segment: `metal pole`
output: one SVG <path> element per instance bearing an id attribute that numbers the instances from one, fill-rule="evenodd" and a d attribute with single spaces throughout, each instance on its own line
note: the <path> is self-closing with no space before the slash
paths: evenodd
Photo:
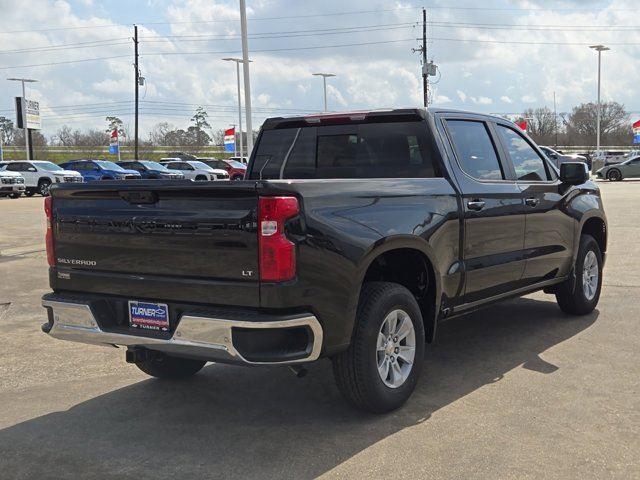
<path id="1" fill-rule="evenodd" d="M 25 140 L 26 152 L 27 160 L 32 160 L 31 155 L 31 151 L 29 143 L 29 137 L 27 125 L 27 113 L 26 94 L 25 83 L 24 79 L 21 80 L 22 88 L 22 110 L 23 124 Z"/>
<path id="2" fill-rule="evenodd" d="M 243 157 L 243 149 L 242 126 L 242 110 L 241 97 L 240 74 L 240 62 L 236 61 L 237 77 L 237 82 L 238 104 L 238 118 L 239 140 L 239 150 L 241 162 Z"/>
<path id="3" fill-rule="evenodd" d="M 139 115 L 139 75 L 138 52 L 138 29 L 137 25 L 134 25 L 134 43 L 135 61 L 134 65 L 135 73 L 135 109 L 134 132 L 134 156 L 135 160 L 139 160 L 138 149 L 139 127 L 138 117 Z"/>
<path id="4" fill-rule="evenodd" d="M 323 84 L 324 98 L 324 111 L 326 112 L 328 111 L 327 100 L 327 91 L 326 80 L 326 76 L 322 75 L 323 80 Z"/>
<path id="5" fill-rule="evenodd" d="M 601 57 L 602 51 L 598 49 L 598 83 L 597 106 L 597 154 L 599 155 L 600 151 L 601 135 L 600 129 L 601 127 Z"/>
<path id="6" fill-rule="evenodd" d="M 553 95 L 554 101 L 554 120 L 555 140 L 555 146 L 557 149 L 558 143 L 558 128 L 557 111 L 556 98 L 556 94 L 555 90 Z"/>
<path id="7" fill-rule="evenodd" d="M 428 108 L 428 81 L 427 58 L 427 50 L 426 27 L 426 11 L 423 7 L 423 46 L 422 50 L 423 58 L 423 84 L 424 102 L 424 106 Z"/>
<path id="8" fill-rule="evenodd" d="M 250 155 L 253 148 L 253 136 L 251 112 L 250 74 L 249 69 L 249 61 L 248 46 L 247 29 L 246 6 L 246 0 L 239 0 L 240 4 L 241 26 L 243 61 L 243 66 L 244 86 L 246 117 L 247 141 L 247 154 Z"/>

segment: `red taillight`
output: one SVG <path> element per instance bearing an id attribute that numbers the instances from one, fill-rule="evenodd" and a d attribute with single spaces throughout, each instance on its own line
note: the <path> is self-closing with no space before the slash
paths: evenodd
<path id="1" fill-rule="evenodd" d="M 46 245 L 47 260 L 49 266 L 55 266 L 54 240 L 53 237 L 53 225 L 52 204 L 53 200 L 51 196 L 49 196 L 44 198 L 44 208 L 46 216 L 46 220 L 47 224 L 45 241 Z"/>
<path id="2" fill-rule="evenodd" d="M 299 213 L 298 200 L 294 197 L 277 196 L 279 197 L 259 197 L 259 233 L 260 277 L 261 281 L 286 281 L 295 277 L 296 269 L 295 245 L 286 238 L 284 231 L 285 221 Z"/>

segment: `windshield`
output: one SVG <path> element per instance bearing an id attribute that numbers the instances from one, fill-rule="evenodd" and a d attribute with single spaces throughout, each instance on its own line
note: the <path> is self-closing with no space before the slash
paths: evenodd
<path id="1" fill-rule="evenodd" d="M 165 166 L 157 162 L 149 161 L 140 161 L 140 163 L 146 167 L 148 169 L 152 170 L 165 171 L 169 172 L 169 169 Z"/>
<path id="2" fill-rule="evenodd" d="M 204 163 L 200 161 L 189 161 L 188 163 L 194 167 L 195 168 L 205 170 L 212 170 L 212 168 Z"/>
<path id="3" fill-rule="evenodd" d="M 246 165 L 240 162 L 233 160 L 226 160 L 226 163 L 232 167 L 233 168 L 246 168 Z"/>
<path id="4" fill-rule="evenodd" d="M 37 162 L 36 165 L 44 170 L 51 171 L 63 171 L 64 169 L 58 165 L 51 162 Z"/>
<path id="5" fill-rule="evenodd" d="M 101 168 L 109 170 L 119 171 L 123 171 L 124 169 L 118 165 L 112 162 L 108 161 L 95 161 L 96 165 L 97 163 Z"/>

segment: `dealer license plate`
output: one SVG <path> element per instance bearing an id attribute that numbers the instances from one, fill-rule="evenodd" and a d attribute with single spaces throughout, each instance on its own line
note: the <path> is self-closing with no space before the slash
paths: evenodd
<path id="1" fill-rule="evenodd" d="M 129 301 L 129 323 L 130 327 L 150 330 L 165 331 L 169 331 L 169 312 L 167 304 L 137 301 Z"/>

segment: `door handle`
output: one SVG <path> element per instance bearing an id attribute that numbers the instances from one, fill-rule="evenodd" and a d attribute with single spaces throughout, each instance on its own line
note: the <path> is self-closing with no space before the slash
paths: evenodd
<path id="1" fill-rule="evenodd" d="M 469 210 L 478 211 L 483 209 L 485 205 L 485 202 L 480 200 L 473 200 L 467 202 L 467 206 Z"/>
<path id="2" fill-rule="evenodd" d="M 534 197 L 530 198 L 525 199 L 525 204 L 528 206 L 532 207 L 536 207 L 539 203 L 539 199 Z"/>

